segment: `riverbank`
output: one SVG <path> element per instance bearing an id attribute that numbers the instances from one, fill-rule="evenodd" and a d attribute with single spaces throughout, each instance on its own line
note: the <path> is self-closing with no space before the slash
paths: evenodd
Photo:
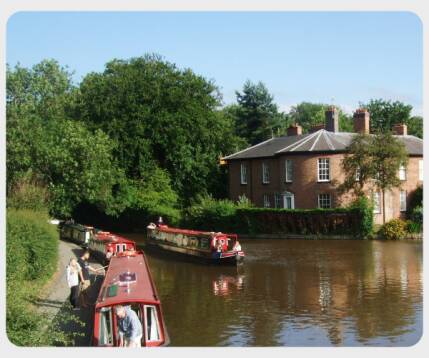
<path id="1" fill-rule="evenodd" d="M 45 286 L 42 291 L 43 293 L 34 303 L 40 313 L 44 314 L 51 320 L 58 323 L 58 327 L 64 334 L 68 334 L 72 333 L 74 335 L 72 345 L 75 346 L 90 346 L 93 327 L 93 319 L 94 311 L 92 306 L 74 311 L 69 303 L 69 298 L 70 290 L 67 284 L 66 275 L 66 268 L 71 257 L 79 257 L 83 252 L 82 248 L 73 243 L 63 241 L 59 241 L 59 257 L 57 270 L 51 279 Z M 90 302 L 94 303 L 97 298 L 100 287 L 104 277 L 103 274 L 99 275 L 95 275 L 91 274 L 91 285 L 89 290 Z M 92 267 L 97 268 L 103 267 L 99 263 L 90 257 L 90 263 Z"/>

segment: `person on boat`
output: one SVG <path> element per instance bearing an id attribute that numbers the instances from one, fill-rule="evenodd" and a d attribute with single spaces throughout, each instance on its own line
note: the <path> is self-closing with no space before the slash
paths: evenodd
<path id="1" fill-rule="evenodd" d="M 113 255 L 113 248 L 110 247 L 107 252 L 106 255 L 106 260 L 109 261 Z"/>
<path id="2" fill-rule="evenodd" d="M 141 341 L 143 334 L 142 329 L 142 325 L 135 311 L 128 306 L 116 305 L 116 313 L 118 321 L 119 345 L 121 347 L 141 347 Z"/>
<path id="3" fill-rule="evenodd" d="M 96 272 L 98 271 L 91 266 L 88 261 L 91 253 L 87 250 L 85 250 L 82 256 L 78 259 L 78 263 L 81 268 L 81 276 L 80 296 L 79 298 L 81 303 L 81 307 L 85 308 L 89 306 L 90 302 L 89 301 L 89 291 L 91 283 L 90 280 L 90 275 L 89 271 Z"/>
<path id="4" fill-rule="evenodd" d="M 237 239 L 234 245 L 233 250 L 234 251 L 238 252 L 242 251 L 241 245 Z"/>
<path id="5" fill-rule="evenodd" d="M 79 308 L 78 304 L 79 298 L 79 275 L 82 275 L 80 266 L 75 258 L 71 258 L 68 265 L 66 269 L 66 276 L 68 285 L 70 289 L 70 302 L 74 310 Z"/>

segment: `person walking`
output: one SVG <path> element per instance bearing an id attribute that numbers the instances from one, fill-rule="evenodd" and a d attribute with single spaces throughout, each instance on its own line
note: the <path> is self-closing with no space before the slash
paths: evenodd
<path id="1" fill-rule="evenodd" d="M 79 298 L 81 307 L 85 308 L 89 306 L 90 302 L 89 301 L 89 292 L 91 284 L 90 279 L 90 275 L 89 271 L 96 272 L 98 271 L 91 266 L 90 266 L 89 262 L 90 252 L 87 250 L 85 250 L 82 256 L 78 260 L 78 264 L 80 265 L 82 274 L 80 276 L 81 280 L 80 287 L 80 294 Z"/>
<path id="2" fill-rule="evenodd" d="M 71 258 L 69 264 L 66 269 L 66 276 L 68 285 L 70 289 L 70 302 L 73 308 L 74 309 L 78 309 L 79 293 L 79 278 L 82 274 L 80 266 L 75 258 Z"/>
<path id="3" fill-rule="evenodd" d="M 116 314 L 118 321 L 119 345 L 121 347 L 141 347 L 141 342 L 143 335 L 142 329 L 142 325 L 135 311 L 128 306 L 116 305 Z"/>

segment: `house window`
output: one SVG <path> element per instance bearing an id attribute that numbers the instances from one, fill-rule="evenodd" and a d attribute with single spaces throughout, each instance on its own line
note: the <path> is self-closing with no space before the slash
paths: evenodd
<path id="1" fill-rule="evenodd" d="M 263 198 L 264 207 L 269 207 L 271 206 L 270 202 L 270 198 L 269 194 L 265 194 L 264 193 Z"/>
<path id="2" fill-rule="evenodd" d="M 319 194 L 318 197 L 318 207 L 324 209 L 331 208 L 331 195 L 329 194 Z"/>
<path id="3" fill-rule="evenodd" d="M 380 193 L 378 192 L 373 192 L 372 196 L 373 202 L 373 212 L 379 214 L 377 213 L 381 213 L 380 197 Z"/>
<path id="4" fill-rule="evenodd" d="M 401 190 L 400 193 L 400 210 L 401 212 L 405 212 L 406 210 L 406 191 Z"/>
<path id="5" fill-rule="evenodd" d="M 292 160 L 285 160 L 285 181 L 288 182 L 292 182 L 293 174 L 293 164 Z"/>
<path id="6" fill-rule="evenodd" d="M 321 182 L 326 182 L 330 181 L 330 166 L 329 159 L 327 158 L 319 158 L 318 161 L 318 181 Z"/>
<path id="7" fill-rule="evenodd" d="M 241 184 L 247 184 L 247 164 L 243 163 L 241 163 Z"/>
<path id="8" fill-rule="evenodd" d="M 267 163 L 262 163 L 262 181 L 264 184 L 268 184 L 270 181 L 269 172 L 269 168 Z"/>
<path id="9" fill-rule="evenodd" d="M 281 194 L 275 194 L 275 208 L 283 208 L 283 199 Z"/>
<path id="10" fill-rule="evenodd" d="M 423 160 L 419 160 L 419 180 L 422 181 L 423 181 Z"/>
<path id="11" fill-rule="evenodd" d="M 355 175 L 355 181 L 360 181 L 360 176 L 361 172 L 360 168 L 356 168 Z"/>
<path id="12" fill-rule="evenodd" d="M 289 192 L 285 192 L 283 195 L 283 207 L 287 209 L 294 209 L 294 194 Z"/>
<path id="13" fill-rule="evenodd" d="M 406 179 L 406 169 L 404 164 L 401 164 L 399 170 L 399 178 L 401 181 L 405 181 Z"/>

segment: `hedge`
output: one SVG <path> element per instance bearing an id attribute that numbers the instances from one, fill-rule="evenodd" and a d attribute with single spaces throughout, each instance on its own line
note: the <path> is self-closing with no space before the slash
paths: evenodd
<path id="1" fill-rule="evenodd" d="M 194 228 L 215 231 L 233 232 L 250 235 L 255 234 L 288 234 L 311 235 L 350 235 L 358 237 L 366 237 L 373 231 L 373 220 L 372 207 L 366 198 L 360 198 L 347 208 L 323 209 L 281 209 L 246 207 L 240 207 L 227 200 L 216 201 L 212 199 L 196 205 L 188 210 L 183 225 Z"/>

